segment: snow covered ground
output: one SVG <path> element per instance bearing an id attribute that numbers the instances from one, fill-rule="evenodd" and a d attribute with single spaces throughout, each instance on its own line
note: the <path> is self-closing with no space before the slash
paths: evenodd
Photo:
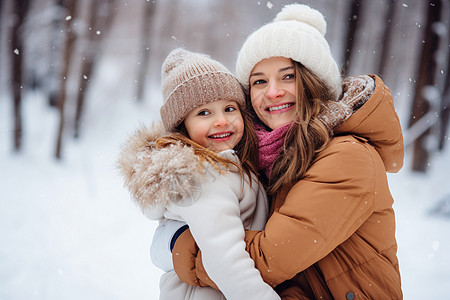
<path id="1" fill-rule="evenodd" d="M 53 157 L 58 118 L 56 110 L 48 108 L 41 94 L 27 94 L 24 106 L 24 148 L 21 154 L 13 153 L 11 137 L 12 109 L 9 99 L 0 95 L 0 300 L 26 299 L 109 299 L 158 299 L 158 283 L 161 272 L 150 263 L 149 249 L 156 222 L 146 219 L 132 202 L 119 177 L 115 164 L 120 145 L 138 126 L 140 121 L 148 123 L 155 117 L 151 114 L 159 111 L 145 103 L 137 104 L 132 100 L 111 97 L 106 101 L 94 101 L 98 97 L 93 96 L 86 117 L 86 127 L 79 142 L 67 137 L 64 142 L 63 161 L 56 161 Z"/>
<path id="2" fill-rule="evenodd" d="M 147 220 L 133 204 L 123 187 L 115 166 L 119 146 L 141 122 L 149 124 L 158 114 L 159 96 L 148 97 L 156 101 L 138 104 L 122 95 L 111 97 L 106 101 L 100 101 L 102 95 L 92 95 L 85 119 L 85 126 L 80 140 L 65 139 L 63 161 L 55 161 L 52 156 L 56 137 L 57 112 L 47 107 L 42 96 L 38 93 L 28 94 L 24 106 L 24 150 L 18 154 L 12 152 L 12 107 L 5 95 L 0 94 L 0 299 L 14 300 L 19 299 L 87 299 L 157 299 L 160 271 L 151 264 L 149 257 L 149 247 L 156 222 Z M 391 189 L 395 199 L 395 209 L 397 214 L 399 254 L 405 299 L 444 299 L 450 297 L 450 218 L 429 214 L 441 199 L 450 198 L 450 144 L 444 153 L 434 154 L 428 174 L 411 173 L 407 164 L 400 173 L 389 175 Z"/>

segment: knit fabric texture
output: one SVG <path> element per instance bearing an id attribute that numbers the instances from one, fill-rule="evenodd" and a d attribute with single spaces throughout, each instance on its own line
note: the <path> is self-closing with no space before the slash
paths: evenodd
<path id="1" fill-rule="evenodd" d="M 263 171 L 268 178 L 269 178 L 274 162 L 280 153 L 283 146 L 285 134 L 291 126 L 291 122 L 287 124 L 282 126 L 271 131 L 267 131 L 263 126 L 259 125 L 255 126 L 259 149 L 259 162 L 258 169 Z"/>
<path id="2" fill-rule="evenodd" d="M 306 5 L 298 4 L 287 5 L 279 12 L 274 21 L 263 26 L 251 34 L 244 43 L 239 53 L 236 68 L 236 73 L 239 80 L 246 90 L 249 86 L 249 77 L 256 64 L 262 60 L 272 57 L 284 57 L 289 58 L 300 63 L 317 76 L 329 87 L 331 94 L 335 100 L 339 99 L 342 91 L 341 75 L 338 67 L 331 54 L 329 46 L 325 38 L 326 28 L 326 23 L 322 14 L 318 11 Z"/>
<path id="3" fill-rule="evenodd" d="M 180 124 L 193 109 L 202 105 L 219 100 L 233 100 L 245 107 L 245 98 L 243 89 L 236 77 L 229 72 L 223 65 L 204 54 L 191 52 L 181 48 L 177 48 L 170 53 L 163 63 L 161 73 L 161 80 L 162 92 L 164 103 L 160 110 L 161 118 L 166 130 L 170 131 Z"/>
<path id="4" fill-rule="evenodd" d="M 328 126 L 328 128 L 333 129 L 341 124 L 351 116 L 356 111 L 369 99 L 373 92 L 375 87 L 375 82 L 369 75 L 359 75 L 361 76 L 348 77 L 343 80 L 343 95 L 341 101 L 329 101 L 322 103 L 322 108 L 319 117 L 324 124 Z"/>

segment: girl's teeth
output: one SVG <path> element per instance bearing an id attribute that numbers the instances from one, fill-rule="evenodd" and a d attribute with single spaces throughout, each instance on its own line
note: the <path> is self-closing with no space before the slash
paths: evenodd
<path id="1" fill-rule="evenodd" d="M 291 106 L 293 105 L 291 104 L 286 104 L 284 105 L 273 107 L 268 108 L 268 111 L 275 111 L 290 107 Z"/>
<path id="2" fill-rule="evenodd" d="M 214 138 L 223 138 L 231 135 L 231 133 L 227 133 L 225 134 L 212 135 L 211 137 Z"/>

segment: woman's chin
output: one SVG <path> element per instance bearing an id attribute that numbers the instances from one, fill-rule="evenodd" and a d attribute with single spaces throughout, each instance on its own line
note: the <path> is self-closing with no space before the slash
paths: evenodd
<path id="1" fill-rule="evenodd" d="M 266 123 L 265 123 L 270 129 L 274 130 L 278 128 L 283 127 L 285 125 L 292 123 L 292 119 L 286 119 L 284 120 L 271 120 Z"/>

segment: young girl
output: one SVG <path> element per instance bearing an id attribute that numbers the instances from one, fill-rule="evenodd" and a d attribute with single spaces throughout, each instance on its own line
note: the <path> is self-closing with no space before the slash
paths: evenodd
<path id="1" fill-rule="evenodd" d="M 119 161 L 119 168 L 132 195 L 146 216 L 162 223 L 169 219 L 186 222 L 202 253 L 202 258 L 209 277 L 217 286 L 223 294 L 209 287 L 194 287 L 181 282 L 173 270 L 163 274 L 160 284 L 160 299 L 230 299 L 280 299 L 274 290 L 264 282 L 245 249 L 244 229 L 262 230 L 267 219 L 268 207 L 266 195 L 254 174 L 255 158 L 249 153 L 256 153 L 256 138 L 252 124 L 244 111 L 245 99 L 243 91 L 237 80 L 224 66 L 204 55 L 177 48 L 169 54 L 162 66 L 162 86 L 164 102 L 160 112 L 165 129 L 155 127 L 151 129 L 143 128 L 137 131 L 124 146 Z"/>

